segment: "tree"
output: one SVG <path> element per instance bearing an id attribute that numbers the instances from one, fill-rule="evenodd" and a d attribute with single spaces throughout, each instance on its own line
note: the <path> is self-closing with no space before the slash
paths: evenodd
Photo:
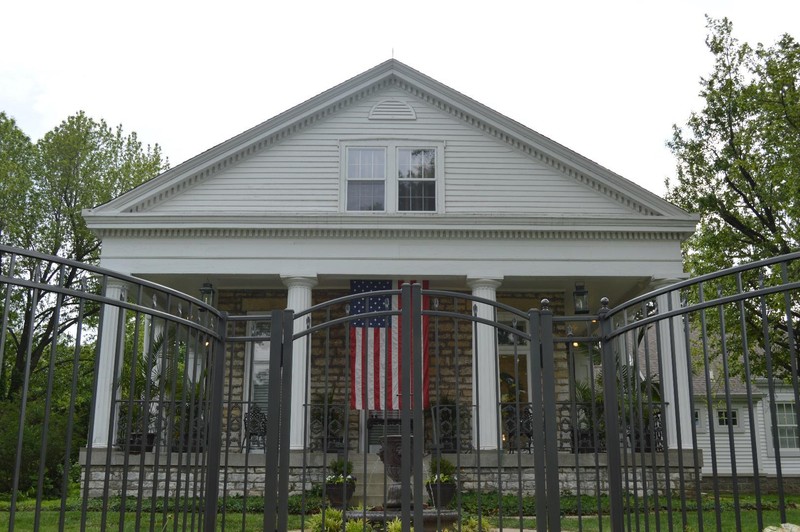
<path id="1" fill-rule="evenodd" d="M 727 19 L 709 19 L 706 43 L 715 60 L 711 75 L 700 80 L 704 109 L 692 114 L 684 127 L 673 126 L 673 136 L 669 146 L 677 160 L 677 181 L 667 181 L 667 199 L 686 210 L 699 213 L 700 221 L 696 232 L 684 245 L 686 268 L 695 276 L 748 262 L 789 253 L 800 248 L 799 204 L 800 198 L 800 54 L 800 45 L 789 35 L 783 35 L 774 46 L 740 44 L 732 35 L 732 23 Z M 770 342 L 776 346 L 775 374 L 786 376 L 789 370 L 787 329 L 790 319 L 795 330 L 800 316 L 796 302 L 787 306 L 782 297 L 765 298 L 766 320 L 769 325 Z M 724 334 L 729 339 L 747 334 L 751 346 L 763 348 L 764 329 L 757 301 L 751 301 L 746 313 L 747 327 L 743 330 L 733 327 Z M 753 287 L 785 273 L 796 280 L 798 271 L 785 272 L 779 267 L 760 272 L 767 277 L 747 276 L 743 281 Z M 732 279 L 706 290 L 729 292 L 737 291 Z M 763 357 L 755 357 L 751 370 L 763 375 L 765 370 Z M 726 321 L 735 317 L 741 310 L 735 304 L 725 307 Z M 713 325 L 720 326 L 718 317 L 710 316 Z M 741 363 L 740 352 L 731 357 Z M 743 343 L 728 342 L 739 349 Z"/>
<path id="2" fill-rule="evenodd" d="M 24 201 L 18 200 L 26 196 L 31 187 L 31 171 L 34 153 L 34 145 L 30 140 L 17 126 L 13 118 L 9 117 L 5 112 L 0 112 L 0 242 L 5 242 L 8 233 L 16 233 L 19 229 L 18 225 L 24 214 Z"/>
<path id="3" fill-rule="evenodd" d="M 798 249 L 800 243 L 799 208 L 800 192 L 800 46 L 791 36 L 785 35 L 772 47 L 767 48 L 760 44 L 754 49 L 747 44 L 740 44 L 732 35 L 732 23 L 728 20 L 708 19 L 709 35 L 706 42 L 714 57 L 714 69 L 709 77 L 701 79 L 701 95 L 706 105 L 700 112 L 692 113 L 684 128 L 675 127 L 670 147 L 677 160 L 677 182 L 667 182 L 667 199 L 686 210 L 699 213 L 701 218 L 697 231 L 686 244 L 687 265 L 693 274 L 706 273 L 743 262 L 784 254 Z"/>
<path id="4" fill-rule="evenodd" d="M 0 220 L 0 243 L 58 256 L 80 262 L 95 264 L 99 260 L 100 240 L 87 229 L 81 210 L 101 204 L 153 177 L 169 167 L 158 145 L 144 147 L 134 132 L 125 136 L 121 125 L 112 130 L 104 121 L 97 122 L 80 112 L 65 120 L 33 146 L 5 114 L 0 115 L 0 147 L 13 146 L 14 150 L 0 153 L 0 176 L 4 193 L 2 201 L 12 206 L 11 215 Z M 60 313 L 55 312 L 56 297 L 52 294 L 18 290 L 11 297 L 12 309 L 1 379 L 1 396 L 11 399 L 19 392 L 23 381 L 27 347 L 31 344 L 31 369 L 35 368 L 54 337 L 68 332 L 75 323 L 75 301 L 64 299 Z M 44 282 L 50 282 L 60 277 L 62 286 L 77 287 L 82 273 L 79 268 L 60 269 L 52 261 L 17 261 L 16 274 L 28 279 L 40 278 Z M 97 308 L 88 308 L 88 314 L 96 313 Z"/>

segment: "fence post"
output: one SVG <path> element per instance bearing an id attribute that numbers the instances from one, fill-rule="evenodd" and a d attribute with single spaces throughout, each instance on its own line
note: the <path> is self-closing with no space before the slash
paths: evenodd
<path id="1" fill-rule="evenodd" d="M 210 402 L 210 417 L 206 432 L 208 439 L 208 451 L 207 474 L 204 516 L 204 531 L 209 532 L 216 531 L 216 526 L 219 492 L 219 484 L 222 441 L 222 407 L 224 399 L 224 366 L 226 349 L 227 327 L 227 313 L 220 313 L 220 318 L 218 324 L 218 330 L 220 337 L 214 343 L 211 389 Z"/>
<path id="2" fill-rule="evenodd" d="M 278 506 L 279 510 L 276 530 L 287 530 L 290 463 L 291 447 L 292 390 L 294 363 L 293 357 L 294 337 L 294 311 L 290 309 L 283 312 L 283 318 L 281 364 L 282 368 L 281 373 L 280 426 L 278 481 Z M 295 414 L 302 417 L 302 411 Z"/>
<path id="3" fill-rule="evenodd" d="M 274 309 L 271 313 L 270 354 L 269 371 L 269 384 L 267 410 L 267 419 L 271 426 L 265 437 L 265 454 L 268 458 L 265 467 L 264 514 L 264 531 L 278 530 L 277 523 L 279 508 L 278 494 L 279 480 L 279 452 L 288 452 L 288 449 L 280 449 L 281 425 L 280 427 L 281 409 L 282 364 L 284 341 L 284 311 Z"/>
<path id="4" fill-rule="evenodd" d="M 536 507 L 537 529 L 542 530 L 546 529 L 547 513 L 547 493 L 545 461 L 544 451 L 545 445 L 545 431 L 542 401 L 542 359 L 541 326 L 540 309 L 530 309 L 529 314 L 529 331 L 531 336 L 530 347 L 530 361 L 532 386 L 530 398 L 533 414 L 532 418 Z"/>
<path id="5" fill-rule="evenodd" d="M 560 494 L 557 437 L 558 425 L 556 417 L 556 401 L 555 388 L 556 384 L 553 333 L 553 316 L 548 299 L 543 299 L 540 317 L 540 331 L 542 375 L 542 396 L 545 434 L 544 449 L 546 465 L 547 511 L 547 531 L 560 532 Z"/>
<path id="6" fill-rule="evenodd" d="M 614 531 L 622 531 L 624 526 L 623 511 L 623 499 L 620 440 L 619 413 L 617 390 L 615 385 L 618 368 L 610 336 L 612 331 L 612 324 L 609 315 L 608 298 L 604 297 L 600 300 L 602 307 L 598 314 L 601 331 L 601 346 L 602 368 L 605 384 L 603 388 L 603 397 L 605 408 L 606 437 L 609 499 L 610 507 L 610 529 Z"/>

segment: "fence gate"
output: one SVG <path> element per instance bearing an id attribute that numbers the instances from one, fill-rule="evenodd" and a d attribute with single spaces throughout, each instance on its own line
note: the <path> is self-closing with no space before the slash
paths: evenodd
<path id="1" fill-rule="evenodd" d="M 358 508 L 344 511 L 343 518 L 381 525 L 396 518 L 420 531 L 455 526 L 468 514 L 473 521 L 499 519 L 510 530 L 532 525 L 535 517 L 539 530 L 560 530 L 560 521 L 555 359 L 543 346 L 552 345 L 552 315 L 547 307 L 527 313 L 493 301 L 460 293 L 430 290 L 418 284 L 376 287 L 372 283 L 359 292 L 320 304 L 300 313 L 273 311 L 266 457 L 281 457 L 271 465 L 267 459 L 265 520 L 268 526 L 285 524 L 289 507 L 316 508 L 322 497 L 322 512 L 307 519 L 326 519 L 337 506 Z M 449 504 L 438 499 L 445 493 L 455 497 Z M 340 473 L 355 480 L 335 478 Z M 535 509 L 528 504 L 535 494 Z"/>

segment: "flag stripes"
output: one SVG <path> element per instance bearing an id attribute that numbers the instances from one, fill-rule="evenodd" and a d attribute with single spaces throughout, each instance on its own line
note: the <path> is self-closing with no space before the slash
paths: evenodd
<path id="1" fill-rule="evenodd" d="M 402 359 L 402 333 L 399 314 L 352 320 L 350 328 L 351 406 L 356 409 L 377 410 L 398 410 L 400 406 Z M 399 295 L 364 296 L 351 302 L 351 314 L 355 315 L 379 312 L 387 310 L 403 310 Z M 351 293 L 355 294 L 398 289 L 406 281 L 352 280 Z M 424 407 L 429 404 L 428 372 L 428 317 L 423 315 L 422 320 L 422 372 L 423 386 L 422 393 Z M 428 296 L 423 296 L 423 308 L 428 309 Z M 428 281 L 422 281 L 423 290 L 428 288 Z M 412 394 L 413 390 L 413 361 L 409 361 L 412 365 Z"/>

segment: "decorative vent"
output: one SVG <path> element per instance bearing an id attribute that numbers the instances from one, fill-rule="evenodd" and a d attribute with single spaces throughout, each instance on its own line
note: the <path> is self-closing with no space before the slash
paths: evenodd
<path id="1" fill-rule="evenodd" d="M 374 120 L 416 120 L 416 114 L 413 108 L 407 103 L 396 100 L 384 100 L 375 105 L 371 110 L 369 115 L 369 119 Z"/>

